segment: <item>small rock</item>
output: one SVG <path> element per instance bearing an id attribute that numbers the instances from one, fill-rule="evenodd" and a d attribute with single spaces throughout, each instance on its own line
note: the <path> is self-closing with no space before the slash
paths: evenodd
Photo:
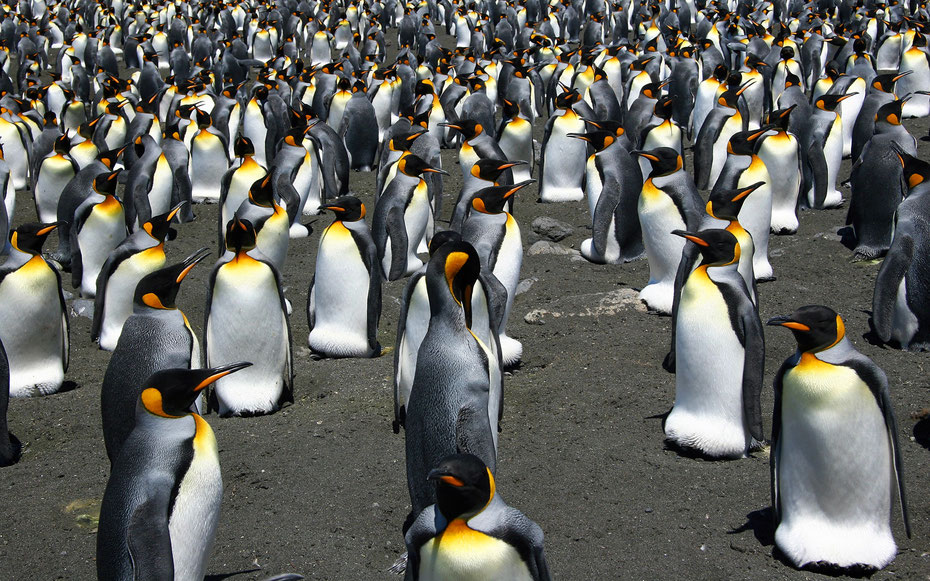
<path id="1" fill-rule="evenodd" d="M 562 240 L 569 236 L 573 233 L 573 227 L 566 223 L 547 216 L 541 216 L 532 221 L 532 228 L 535 233 L 544 238 L 557 242 Z"/>
<path id="2" fill-rule="evenodd" d="M 653 509 L 649 507 L 648 507 L 646 508 L 645 509 L 645 513 L 649 514 L 653 512 Z"/>
<path id="3" fill-rule="evenodd" d="M 71 316 L 81 316 L 89 319 L 93 319 L 94 311 L 94 301 L 89 299 L 75 299 L 71 306 Z"/>
<path id="4" fill-rule="evenodd" d="M 516 288 L 515 295 L 518 296 L 528 291 L 538 279 L 537 277 L 532 277 L 520 281 Z"/>
<path id="5" fill-rule="evenodd" d="M 540 240 L 532 245 L 527 251 L 527 254 L 531 256 L 536 255 L 572 255 L 581 254 L 578 251 L 548 240 Z"/>
<path id="6" fill-rule="evenodd" d="M 541 309 L 537 309 L 530 312 L 525 315 L 524 320 L 527 324 L 540 325 L 545 324 L 544 317 L 548 312 Z"/>

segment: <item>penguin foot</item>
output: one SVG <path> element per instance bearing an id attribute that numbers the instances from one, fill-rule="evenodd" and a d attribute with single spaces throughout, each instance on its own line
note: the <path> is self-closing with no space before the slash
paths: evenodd
<path id="1" fill-rule="evenodd" d="M 397 575 L 403 575 L 406 571 L 408 557 L 408 553 L 406 551 L 388 568 L 388 572 Z"/>

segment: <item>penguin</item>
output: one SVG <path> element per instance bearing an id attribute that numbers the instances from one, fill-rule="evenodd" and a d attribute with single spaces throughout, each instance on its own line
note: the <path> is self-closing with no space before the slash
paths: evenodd
<path id="1" fill-rule="evenodd" d="M 773 508 L 775 517 L 775 544 L 796 567 L 819 565 L 881 569 L 892 561 L 897 552 L 889 520 L 896 485 L 908 538 L 910 531 L 895 418 L 886 375 L 875 363 L 855 349 L 846 334 L 843 319 L 829 307 L 815 305 L 801 307 L 790 315 L 771 318 L 767 325 L 790 328 L 798 344 L 797 351 L 785 361 L 775 376 L 771 463 Z"/>
<path id="2" fill-rule="evenodd" d="M 107 366 L 101 387 L 100 400 L 103 432 L 106 451 L 112 466 L 118 456 L 123 443 L 131 432 L 135 422 L 135 409 L 146 379 L 155 372 L 167 369 L 197 369 L 201 367 L 200 344 L 185 315 L 176 305 L 176 299 L 181 283 L 196 265 L 209 255 L 209 250 L 202 248 L 179 263 L 162 268 L 143 277 L 136 287 L 133 302 L 133 312 L 123 325 L 123 330 Z"/>
<path id="3" fill-rule="evenodd" d="M 73 286 L 79 289 L 82 296 L 90 298 L 94 297 L 97 291 L 97 277 L 111 251 L 117 247 L 128 235 L 122 203 L 114 195 L 121 168 L 114 171 L 99 174 L 93 180 L 93 194 L 89 197 L 75 210 L 70 232 L 71 240 L 71 269 Z"/>
<path id="4" fill-rule="evenodd" d="M 715 184 L 723 168 L 726 158 L 726 148 L 732 135 L 748 129 L 748 121 L 742 110 L 744 108 L 740 101 L 740 95 L 751 85 L 747 83 L 736 89 L 729 88 L 718 97 L 717 106 L 707 117 L 701 127 L 701 131 L 697 135 L 694 146 L 694 177 L 696 185 L 699 189 L 711 189 Z"/>
<path id="5" fill-rule="evenodd" d="M 91 340 L 98 342 L 100 349 L 111 351 L 115 349 L 124 323 L 133 311 L 133 299 L 135 288 L 142 277 L 164 266 L 166 259 L 164 248 L 165 240 L 172 232 L 170 225 L 180 209 L 179 204 L 166 213 L 154 217 L 144 224 L 142 228 L 125 239 L 109 254 L 98 275 L 94 303 L 94 315 L 91 330 Z"/>
<path id="6" fill-rule="evenodd" d="M 842 195 L 836 188 L 836 180 L 842 160 L 843 146 L 842 117 L 836 112 L 837 106 L 851 95 L 825 95 L 815 99 L 813 113 L 800 137 L 801 147 L 803 177 L 802 191 L 804 195 L 802 201 L 809 207 L 815 209 L 825 209 L 839 207 L 842 203 Z"/>
<path id="7" fill-rule="evenodd" d="M 192 198 L 194 202 L 216 202 L 220 196 L 220 186 L 222 178 L 229 168 L 228 147 L 224 137 L 220 131 L 212 126 L 211 115 L 197 108 L 196 113 L 197 130 L 190 143 L 190 158 L 188 172 L 190 177 Z"/>
<path id="8" fill-rule="evenodd" d="M 923 258 L 930 249 L 925 228 L 930 211 L 930 164 L 902 151 L 896 151 L 903 169 L 903 179 L 908 188 L 895 213 L 892 241 L 876 278 L 872 302 L 871 327 L 882 342 L 896 345 L 905 350 L 923 351 L 930 350 L 930 311 L 928 307 L 928 276 L 926 262 Z"/>
<path id="9" fill-rule="evenodd" d="M 9 370 L 9 392 L 11 397 L 23 397 L 56 393 L 61 388 L 69 362 L 70 346 L 68 317 L 59 272 L 41 256 L 42 246 L 50 233 L 56 229 L 58 223 L 46 224 L 27 223 L 22 225 L 11 233 L 9 257 L 0 267 L 0 340 L 6 352 Z"/>
<path id="10" fill-rule="evenodd" d="M 432 233 L 426 231 L 431 219 L 433 210 L 429 202 L 427 185 L 422 176 L 426 173 L 437 173 L 448 175 L 445 171 L 431 167 L 419 156 L 411 154 L 401 158 L 397 164 L 398 174 L 386 187 L 376 204 L 372 224 L 372 233 L 378 253 L 378 258 L 385 280 L 396 280 L 414 272 L 424 264 L 415 254 L 422 238 L 430 238 Z"/>
<path id="11" fill-rule="evenodd" d="M 249 372 L 217 383 L 210 395 L 210 408 L 218 410 L 222 417 L 268 414 L 278 410 L 283 403 L 293 403 L 293 376 L 290 327 L 279 273 L 270 261 L 255 250 L 256 234 L 251 223 L 235 216 L 228 225 L 225 239 L 227 251 L 214 266 L 208 285 L 203 340 L 207 366 L 215 366 L 247 353 L 256 363 Z"/>
<path id="12" fill-rule="evenodd" d="M 547 581 L 551 579 L 543 547 L 544 536 L 540 527 L 521 512 L 507 505 L 498 493 L 493 473 L 479 458 L 471 454 L 453 454 L 442 459 L 426 476 L 435 486 L 436 504 L 425 508 L 404 535 L 408 558 L 405 580 L 422 581 L 454 578 Z"/>
<path id="13" fill-rule="evenodd" d="M 652 170 L 642 187 L 637 207 L 638 216 L 641 227 L 644 247 L 649 264 L 650 276 L 647 285 L 642 288 L 639 297 L 649 308 L 662 314 L 671 314 L 674 300 L 674 277 L 680 261 L 685 240 L 670 233 L 675 230 L 695 231 L 699 224 L 702 201 L 691 177 L 683 167 L 682 155 L 670 148 L 660 148 L 651 152 L 633 151 L 634 154 L 649 160 L 652 164 Z"/>
<path id="14" fill-rule="evenodd" d="M 584 199 L 584 183 L 587 154 L 587 144 L 571 138 L 568 134 L 579 134 L 585 132 L 585 124 L 580 115 L 574 111 L 573 106 L 581 100 L 581 95 L 576 90 L 564 90 L 555 100 L 556 110 L 547 122 L 539 160 L 539 199 L 543 202 L 554 202 L 580 200 Z"/>
<path id="15" fill-rule="evenodd" d="M 253 183 L 249 190 L 247 198 L 242 202 L 236 212 L 242 220 L 247 220 L 252 224 L 256 234 L 256 247 L 262 255 L 271 261 L 280 274 L 283 270 L 290 239 L 289 233 L 290 221 L 287 211 L 275 198 L 275 185 L 272 181 L 271 175 L 267 175 Z M 221 240 L 220 247 L 226 247 Z"/>
<path id="16" fill-rule="evenodd" d="M 770 232 L 777 234 L 796 234 L 799 225 L 797 211 L 802 179 L 800 160 L 800 148 L 797 136 L 792 133 L 789 128 L 795 105 L 771 112 L 767 118 L 768 131 L 760 137 L 756 153 L 767 169 L 771 180 L 770 185 L 772 203 L 770 226 Z"/>
<path id="17" fill-rule="evenodd" d="M 903 100 L 896 100 L 882 106 L 876 114 L 875 133 L 863 149 L 862 154 L 853 165 L 850 175 L 850 202 L 845 224 L 851 226 L 855 239 L 854 260 L 870 260 L 884 256 L 891 243 L 894 226 L 894 214 L 903 197 L 906 186 L 902 174 L 902 165 L 896 151 L 901 151 L 911 156 L 917 156 L 917 142 L 901 124 Z"/>
<path id="18" fill-rule="evenodd" d="M 491 186 L 483 189 L 476 193 L 472 201 L 472 210 L 462 227 L 462 239 L 472 245 L 478 253 L 481 261 L 481 270 L 494 276 L 506 290 L 506 300 L 500 323 L 497 329 L 500 341 L 502 361 L 504 368 L 511 368 L 519 364 L 522 357 L 522 344 L 517 340 L 507 335 L 506 327 L 516 293 L 523 256 L 523 248 L 519 225 L 512 215 L 505 210 L 505 205 L 513 195 L 534 181 L 513 185 Z"/>
<path id="19" fill-rule="evenodd" d="M 592 237 L 583 241 L 580 250 L 585 259 L 598 264 L 618 264 L 641 258 L 645 252 L 642 240 L 642 233 L 636 209 L 643 181 L 640 166 L 613 132 L 595 128 L 584 134 L 574 134 L 570 136 L 591 143 L 594 152 L 587 159 L 585 186 L 592 223 Z"/>
<path id="20" fill-rule="evenodd" d="M 875 116 L 880 107 L 895 100 L 894 87 L 896 82 L 911 73 L 907 72 L 899 75 L 891 73 L 878 75 L 873 78 L 852 129 L 852 146 L 850 158 L 853 163 L 858 160 L 864 147 L 874 133 L 875 121 Z"/>
<path id="21" fill-rule="evenodd" d="M 98 579 L 133 579 L 147 576 L 160 579 L 199 579 L 204 576 L 214 538 L 219 515 L 223 488 L 216 440 L 212 429 L 200 415 L 189 410 L 198 396 L 212 382 L 248 367 L 249 363 L 240 362 L 209 369 L 171 369 L 159 371 L 143 381 L 135 411 L 135 424 L 113 465 L 102 501 L 97 537 L 96 559 Z"/>
<path id="22" fill-rule="evenodd" d="M 727 230 L 709 229 L 694 233 L 677 230 L 672 233 L 693 242 L 702 256 L 701 264 L 688 276 L 682 287 L 675 318 L 675 366 L 676 377 L 675 404 L 664 422 L 665 440 L 675 445 L 714 458 L 738 458 L 762 447 L 764 441 L 761 407 L 761 393 L 765 355 L 762 325 L 755 305 L 744 280 L 737 270 L 741 252 L 736 236 Z M 708 358 L 707 349 L 713 349 L 713 356 Z"/>
<path id="23" fill-rule="evenodd" d="M 64 135 L 55 140 L 54 150 L 50 153 L 38 164 L 33 193 L 38 217 L 40 222 L 50 223 L 57 220 L 58 202 L 65 187 L 78 172 L 78 166 L 68 154 L 70 147 L 70 139 Z"/>
<path id="24" fill-rule="evenodd" d="M 437 249 L 427 265 L 425 276 L 431 315 L 426 334 L 419 349 L 413 383 L 406 408 L 405 435 L 407 477 L 412 509 L 407 522 L 411 523 L 428 506 L 436 502 L 436 493 L 426 480 L 429 473 L 447 454 L 466 453 L 477 455 L 493 474 L 496 464 L 497 437 L 501 396 L 500 372 L 488 346 L 469 330 L 472 323 L 471 295 L 481 269 L 479 256 L 471 245 L 463 241 L 448 243 Z"/>
<path id="25" fill-rule="evenodd" d="M 219 201 L 220 209 L 218 219 L 218 230 L 220 243 L 218 247 L 219 254 L 223 253 L 222 235 L 225 230 L 226 225 L 243 201 L 247 199 L 250 189 L 254 183 L 267 175 L 267 169 L 255 160 L 255 150 L 251 140 L 246 137 L 238 137 L 234 146 L 235 157 L 238 161 L 237 165 L 225 172 L 221 181 Z"/>
<path id="26" fill-rule="evenodd" d="M 8 429 L 7 417 L 10 392 L 10 371 L 8 359 L 1 340 L 0 343 L 0 467 L 6 467 L 15 464 L 20 458 L 22 447 L 21 442 Z"/>
<path id="27" fill-rule="evenodd" d="M 377 336 L 378 327 L 381 311 L 381 270 L 377 258 L 377 250 L 365 219 L 366 209 L 364 204 L 355 196 L 345 196 L 332 201 L 322 208 L 333 212 L 337 218 L 325 229 L 320 239 L 313 278 L 308 292 L 307 313 L 310 331 L 308 342 L 311 351 L 324 357 L 377 357 L 382 351 Z"/>
<path id="28" fill-rule="evenodd" d="M 502 110 L 502 120 L 497 130 L 498 143 L 507 160 L 517 160 L 526 161 L 525 165 L 512 169 L 513 179 L 516 184 L 530 179 L 534 168 L 533 127 L 532 121 L 523 111 L 519 103 L 512 103 L 504 98 Z"/>
<path id="29" fill-rule="evenodd" d="M 477 161 L 471 168 L 470 173 L 474 179 L 464 184 L 454 207 L 450 222 L 450 229 L 461 232 L 462 226 L 471 209 L 471 203 L 475 194 L 487 185 L 511 185 L 511 179 L 509 170 L 525 165 L 523 161 L 511 162 L 505 160 L 489 158 L 484 158 Z M 512 209 L 512 198 L 509 207 Z"/>
<path id="30" fill-rule="evenodd" d="M 379 142 L 378 126 L 375 108 L 367 96 L 367 90 L 363 81 L 357 81 L 353 84 L 351 96 L 345 105 L 341 125 L 337 127 L 337 132 L 343 137 L 348 154 L 350 168 L 359 171 L 371 171 L 374 164 Z"/>

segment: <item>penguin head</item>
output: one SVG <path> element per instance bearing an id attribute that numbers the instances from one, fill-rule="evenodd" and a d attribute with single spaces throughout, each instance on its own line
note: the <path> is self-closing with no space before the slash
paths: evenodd
<path id="1" fill-rule="evenodd" d="M 573 105 L 581 100 L 582 95 L 575 89 L 562 86 L 563 90 L 555 99 L 555 107 L 559 109 L 570 109 Z"/>
<path id="2" fill-rule="evenodd" d="M 519 165 L 523 165 L 527 162 L 519 161 L 512 162 L 505 160 L 487 158 L 478 160 L 472 167 L 471 174 L 484 181 L 495 182 L 500 176 L 506 170 Z"/>
<path id="3" fill-rule="evenodd" d="M 800 86 L 800 78 L 796 75 L 790 72 L 788 72 L 785 78 L 785 87 L 786 89 L 793 86 Z"/>
<path id="4" fill-rule="evenodd" d="M 669 147 L 662 147 L 647 151 L 641 151 L 637 150 L 630 152 L 650 161 L 652 169 L 650 176 L 661 176 L 668 175 L 682 169 L 683 165 L 680 154 L 674 149 Z"/>
<path id="5" fill-rule="evenodd" d="M 833 310 L 828 307 L 820 305 L 809 305 L 798 308 L 793 314 L 774 317 L 768 320 L 767 325 L 774 326 L 782 326 L 791 330 L 794 335 L 801 353 L 813 353 L 825 350 L 839 343 L 845 337 L 845 328 L 841 317 Z"/>
<path id="6" fill-rule="evenodd" d="M 409 151 L 415 140 L 427 131 L 421 127 L 413 127 L 410 131 L 397 134 L 394 135 L 389 142 L 389 148 L 393 151 Z"/>
<path id="7" fill-rule="evenodd" d="M 61 155 L 69 152 L 71 146 L 70 142 L 70 138 L 65 134 L 58 137 L 55 141 L 54 146 L 54 150 L 56 154 Z"/>
<path id="8" fill-rule="evenodd" d="M 737 263 L 740 256 L 740 248 L 735 235 L 725 229 L 709 229 L 694 233 L 676 230 L 671 233 L 680 236 L 694 243 L 702 256 L 702 265 L 715 266 L 722 266 Z"/>
<path id="9" fill-rule="evenodd" d="M 227 249 L 237 253 L 252 250 L 256 245 L 256 233 L 253 224 L 248 220 L 244 220 L 239 218 L 238 214 L 235 214 L 232 220 L 227 223 L 225 240 Z"/>
<path id="10" fill-rule="evenodd" d="M 711 191 L 710 198 L 706 206 L 707 213 L 714 218 L 726 220 L 736 220 L 746 198 L 766 182 L 760 181 L 744 188 L 732 189 L 715 189 Z"/>
<path id="11" fill-rule="evenodd" d="M 668 83 L 668 81 L 661 82 L 655 82 L 649 83 L 643 86 L 641 90 L 641 95 L 651 99 L 657 99 L 660 97 L 661 91 Z"/>
<path id="12" fill-rule="evenodd" d="M 474 138 L 483 133 L 484 129 L 481 124 L 474 120 L 468 119 L 461 119 L 454 123 L 440 123 L 440 126 L 447 127 L 458 131 L 462 134 L 466 141 Z"/>
<path id="13" fill-rule="evenodd" d="M 733 155 L 750 155 L 754 154 L 759 144 L 759 138 L 768 131 L 770 130 L 770 127 L 764 127 L 758 130 L 738 132 L 731 137 L 727 144 L 727 153 Z"/>
<path id="14" fill-rule="evenodd" d="M 476 456 L 469 454 L 456 454 L 444 457 L 428 475 L 427 479 L 436 483 L 437 509 L 449 521 L 459 518 L 467 519 L 481 512 L 491 501 L 495 493 L 495 482 L 489 468 Z"/>
<path id="15" fill-rule="evenodd" d="M 601 129 L 598 129 L 582 134 L 569 133 L 568 136 L 573 138 L 582 140 L 591 144 L 596 152 L 601 152 L 616 141 L 616 137 L 612 132 Z"/>
<path id="16" fill-rule="evenodd" d="M 174 232 L 170 225 L 180 210 L 186 202 L 182 201 L 167 212 L 151 218 L 142 225 L 142 229 L 146 231 L 151 237 L 162 243 Z"/>
<path id="17" fill-rule="evenodd" d="M 438 248 L 430 258 L 426 271 L 428 293 L 432 298 L 435 293 L 448 294 L 464 312 L 466 326 L 471 328 L 471 309 L 472 291 L 480 273 L 480 260 L 476 251 L 472 245 L 464 241 L 449 242 Z M 440 313 L 449 306 L 444 300 L 430 300 L 431 313 L 435 315 Z"/>
<path id="18" fill-rule="evenodd" d="M 885 73 L 876 75 L 873 79 L 871 85 L 875 90 L 887 93 L 893 93 L 895 83 L 900 79 L 911 74 L 913 71 L 908 70 L 899 74 L 900 73 Z"/>
<path id="19" fill-rule="evenodd" d="M 412 177 L 418 177 L 425 173 L 438 173 L 449 176 L 448 172 L 431 167 L 428 163 L 418 156 L 412 153 L 401 158 L 398 162 L 397 166 L 400 171 L 406 175 Z"/>
<path id="20" fill-rule="evenodd" d="M 460 232 L 453 230 L 444 230 L 435 233 L 430 241 L 428 249 L 431 258 L 439 248 L 448 243 L 461 241 L 463 239 Z"/>
<path id="21" fill-rule="evenodd" d="M 896 126 L 901 124 L 902 114 L 902 107 L 907 100 L 907 96 L 903 99 L 897 99 L 881 106 L 876 113 L 875 123 L 884 123 Z"/>
<path id="22" fill-rule="evenodd" d="M 780 51 L 780 59 L 786 61 L 793 58 L 795 54 L 794 48 L 790 46 L 783 46 Z"/>
<path id="23" fill-rule="evenodd" d="M 46 224 L 40 223 L 26 223 L 21 225 L 10 233 L 10 242 L 13 248 L 22 252 L 35 255 L 39 255 L 46 240 L 49 234 L 59 226 L 60 222 Z"/>
<path id="24" fill-rule="evenodd" d="M 766 123 L 770 125 L 779 127 L 782 131 L 787 131 L 789 126 L 791 112 L 798 106 L 795 104 L 786 108 L 773 111 L 768 114 L 766 118 Z"/>
<path id="25" fill-rule="evenodd" d="M 255 154 L 255 148 L 250 138 L 243 136 L 241 136 L 236 139 L 234 146 L 234 152 L 237 157 L 242 158 L 240 157 L 250 156 Z"/>
<path id="26" fill-rule="evenodd" d="M 129 146 L 129 144 L 120 148 L 102 151 L 98 153 L 97 160 L 104 164 L 108 169 L 113 170 L 116 168 L 119 158 Z"/>
<path id="27" fill-rule="evenodd" d="M 716 80 L 720 83 L 725 82 L 729 76 L 729 70 L 726 66 L 722 64 L 718 64 L 713 71 L 713 75 Z M 708 41 L 712 46 L 713 42 Z"/>
<path id="28" fill-rule="evenodd" d="M 105 195 L 111 195 L 115 194 L 116 189 L 118 182 L 118 177 L 122 170 L 123 169 L 116 169 L 112 171 L 100 173 L 94 178 L 93 185 L 93 189 L 98 193 Z"/>
<path id="29" fill-rule="evenodd" d="M 136 286 L 134 297 L 135 304 L 157 309 L 176 309 L 176 299 L 181 283 L 194 267 L 198 263 L 210 254 L 208 248 L 201 248 L 179 263 L 159 269 L 143 277 Z"/>
<path id="30" fill-rule="evenodd" d="M 266 208 L 270 208 L 274 207 L 274 189 L 272 183 L 272 174 L 267 174 L 254 182 L 250 187 L 248 198 L 253 204 Z"/>
<path id="31" fill-rule="evenodd" d="M 148 414 L 169 419 L 176 419 L 189 415 L 191 407 L 202 390 L 218 379 L 252 365 L 250 362 L 238 362 L 208 369 L 170 369 L 159 371 L 149 377 L 144 383 L 145 387 L 140 396 L 141 408 Z"/>
<path id="32" fill-rule="evenodd" d="M 930 179 L 930 164 L 905 152 L 897 143 L 892 142 L 892 148 L 901 163 L 903 170 L 903 178 L 908 187 L 905 196 L 909 194 L 911 189 L 925 182 Z"/>
<path id="33" fill-rule="evenodd" d="M 511 196 L 521 189 L 536 181 L 534 180 L 530 180 L 514 185 L 509 185 L 491 186 L 483 188 L 477 192 L 475 194 L 471 204 L 473 209 L 479 212 L 487 214 L 498 214 L 504 211 L 504 207 Z"/>
<path id="34" fill-rule="evenodd" d="M 209 113 L 198 108 L 196 108 L 196 121 L 198 128 L 202 130 L 207 128 L 212 125 L 212 119 Z"/>
<path id="35" fill-rule="evenodd" d="M 612 133 L 617 137 L 625 135 L 625 130 L 620 122 L 613 120 L 601 120 L 583 119 L 586 124 L 595 128 L 604 130 Z"/>
<path id="36" fill-rule="evenodd" d="M 658 100 L 654 108 L 654 112 L 655 116 L 666 121 L 672 117 L 674 100 L 671 96 L 661 96 Z"/>
<path id="37" fill-rule="evenodd" d="M 830 94 L 825 94 L 820 96 L 815 100 L 814 104 L 817 109 L 833 112 L 841 102 L 857 94 L 858 93 L 851 93 L 840 95 Z"/>
<path id="38" fill-rule="evenodd" d="M 322 210 L 328 210 L 334 212 L 337 221 L 343 221 L 354 222 L 363 219 L 366 214 L 366 209 L 364 204 L 355 196 L 348 195 L 340 197 L 321 207 Z"/>

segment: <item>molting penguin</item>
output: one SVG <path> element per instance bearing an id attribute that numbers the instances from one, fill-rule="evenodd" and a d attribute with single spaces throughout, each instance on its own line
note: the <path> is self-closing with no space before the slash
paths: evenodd
<path id="1" fill-rule="evenodd" d="M 219 515 L 222 495 L 222 481 L 216 440 L 210 425 L 198 414 L 190 411 L 194 402 L 210 383 L 249 366 L 241 362 L 210 369 L 172 369 L 159 371 L 143 382 L 135 413 L 135 424 L 113 466 L 102 501 L 96 553 L 97 570 L 99 579 L 132 579 L 147 575 L 162 579 L 199 579 L 203 577 L 211 550 Z"/>
<path id="2" fill-rule="evenodd" d="M 60 273 L 41 256 L 42 245 L 58 224 L 31 224 L 22 225 L 11 233 L 9 258 L 0 266 L 0 341 L 5 349 L 9 370 L 9 392 L 12 397 L 54 394 L 60 389 L 69 363 L 69 336 L 68 317 L 62 292 Z"/>
<path id="3" fill-rule="evenodd" d="M 889 518 L 896 484 L 900 497 L 905 529 L 910 534 L 897 439 L 897 428 L 885 373 L 871 360 L 856 350 L 845 334 L 844 322 L 833 310 L 823 306 L 805 306 L 790 315 L 771 318 L 767 324 L 786 327 L 793 332 L 799 348 L 776 373 L 772 442 L 772 501 L 776 520 L 775 544 L 795 566 L 824 565 L 845 568 L 857 566 L 880 570 L 891 562 L 897 553 Z"/>
<path id="4" fill-rule="evenodd" d="M 539 526 L 519 511 L 507 505 L 496 491 L 495 481 L 490 469 L 475 455 L 455 454 L 442 459 L 426 477 L 436 486 L 436 504 L 428 507 L 419 515 L 405 535 L 408 558 L 406 580 L 421 581 L 455 578 L 547 581 L 551 579 L 543 548 L 543 533 Z"/>
<path id="5" fill-rule="evenodd" d="M 108 364 L 101 388 L 101 409 L 104 440 L 111 465 L 116 459 L 122 446 L 135 424 L 135 409 L 146 379 L 155 372 L 167 369 L 196 369 L 201 367 L 200 344 L 184 313 L 177 308 L 176 298 L 181 283 L 197 263 L 210 254 L 206 249 L 201 249 L 179 263 L 158 270 L 143 277 L 135 288 L 133 313 L 124 323 L 122 332 Z"/>
<path id="6" fill-rule="evenodd" d="M 764 440 L 760 399 L 764 364 L 764 341 L 761 321 L 744 280 L 737 270 L 741 252 L 736 237 L 726 230 L 710 229 L 695 233 L 673 232 L 693 242 L 702 256 L 702 262 L 688 277 L 682 288 L 675 321 L 676 394 L 674 406 L 666 419 L 664 429 L 667 440 L 681 447 L 694 450 L 711 457 L 729 458 L 742 457 L 761 447 Z"/>
<path id="7" fill-rule="evenodd" d="M 326 357 L 377 357 L 382 350 L 376 336 L 381 310 L 381 270 L 377 258 L 377 251 L 369 229 L 364 219 L 366 212 L 365 205 L 353 196 L 346 196 L 332 201 L 322 209 L 333 211 L 336 217 L 321 235 L 314 273 L 309 289 L 307 311 L 310 330 L 308 342 L 311 351 Z"/>
<path id="8" fill-rule="evenodd" d="M 256 234 L 252 224 L 235 216 L 228 225 L 225 239 L 227 251 L 216 264 L 210 276 L 205 313 L 204 345 L 207 366 L 216 365 L 247 355 L 258 363 L 237 378 L 225 378 L 214 387 L 210 399 L 211 407 L 218 409 L 221 416 L 240 415 L 256 415 L 274 412 L 285 402 L 293 402 L 293 379 L 290 328 L 279 273 L 270 261 L 255 250 Z"/>
<path id="9" fill-rule="evenodd" d="M 642 187 L 637 208 L 646 253 L 650 268 L 650 279 L 640 292 L 639 298 L 651 309 L 663 314 L 670 314 L 673 306 L 675 274 L 682 255 L 685 240 L 670 233 L 675 230 L 693 231 L 699 226 L 702 201 L 690 175 L 684 170 L 681 155 L 671 148 L 661 148 L 651 152 L 632 152 L 652 162 L 652 171 Z"/>

